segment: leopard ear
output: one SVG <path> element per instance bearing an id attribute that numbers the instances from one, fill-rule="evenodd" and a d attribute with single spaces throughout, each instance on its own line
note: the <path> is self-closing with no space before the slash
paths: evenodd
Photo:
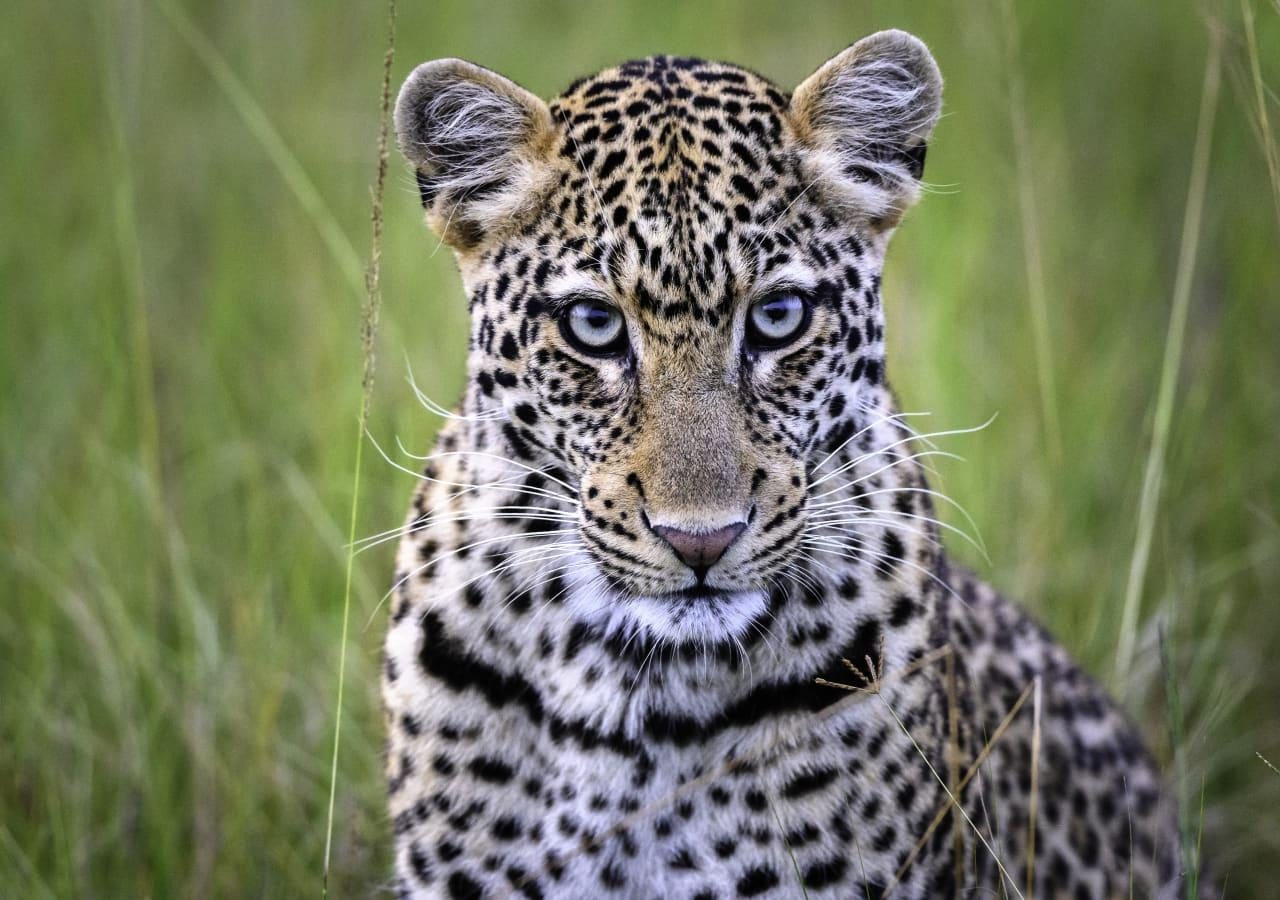
<path id="1" fill-rule="evenodd" d="M 891 30 L 869 35 L 829 60 L 794 91 L 789 114 L 797 134 L 809 150 L 807 164 L 832 194 L 879 228 L 892 228 L 918 196 L 928 139 L 940 114 L 943 78 L 925 43 L 906 32 Z"/>
<path id="2" fill-rule="evenodd" d="M 541 99 L 494 72 L 459 59 L 442 59 L 421 64 L 410 74 L 399 94 L 394 115 L 399 148 L 416 170 L 416 178 L 429 225 L 457 251 L 472 248 L 496 230 L 512 222 L 536 203 L 551 175 L 547 160 L 553 129 L 549 109 Z"/>

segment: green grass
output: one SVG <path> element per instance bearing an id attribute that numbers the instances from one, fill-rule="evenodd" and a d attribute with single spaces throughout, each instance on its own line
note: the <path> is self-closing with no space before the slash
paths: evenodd
<path id="1" fill-rule="evenodd" d="M 385 25 L 383 4 L 186 4 L 187 31 L 157 3 L 119 0 L 86 17 L 29 1 L 7 11 L 0 47 L 6 154 L 0 170 L 0 472 L 0 883 L 15 896 L 292 896 L 321 890 L 347 539 L 362 369 L 360 272 L 367 239 Z M 734 59 L 792 85 L 843 45 L 878 27 L 907 27 L 930 43 L 948 80 L 946 110 L 929 155 L 930 194 L 897 236 L 885 279 L 894 381 L 908 409 L 933 411 L 928 427 L 992 426 L 946 444 L 970 461 L 943 465 L 944 485 L 976 518 L 992 562 L 959 540 L 952 551 L 1033 609 L 1095 674 L 1113 680 L 1169 335 L 1211 19 L 1223 30 L 1223 74 L 1178 364 L 1172 368 L 1157 503 L 1148 517 L 1149 557 L 1135 588 L 1132 665 L 1116 689 L 1177 781 L 1186 829 L 1197 831 L 1204 784 L 1204 854 L 1234 896 L 1264 896 L 1280 858 L 1280 780 L 1264 761 L 1280 761 L 1280 448 L 1280 185 L 1274 183 L 1280 13 L 1273 4 L 1224 4 L 1062 3 L 720 3 L 520 4 L 499 14 L 454 1 L 402 8 L 394 79 L 422 59 L 455 54 L 495 67 L 545 96 L 599 66 L 658 50 Z M 412 179 L 395 164 L 388 181 L 377 376 L 369 427 L 379 441 L 425 447 L 435 426 L 404 383 L 406 353 L 428 394 L 448 401 L 463 384 L 465 304 L 448 255 L 422 227 Z M 391 574 L 389 546 L 356 557 L 330 886 L 335 896 L 366 895 L 389 873 L 376 687 L 381 620 L 363 628 Z M 362 459 L 358 535 L 399 525 L 412 482 L 369 452 Z"/>

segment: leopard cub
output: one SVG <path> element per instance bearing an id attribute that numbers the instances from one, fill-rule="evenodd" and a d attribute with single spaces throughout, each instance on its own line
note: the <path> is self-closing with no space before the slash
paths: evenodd
<path id="1" fill-rule="evenodd" d="M 1174 895 L 1182 878 L 1171 806 L 1137 733 L 1106 696 L 1025 613 L 946 559 L 919 448 L 886 383 L 881 271 L 889 237 L 919 193 L 928 139 L 941 111 L 942 78 L 926 46 L 896 30 L 870 35 L 827 61 L 790 94 L 740 66 L 663 56 L 629 62 L 579 81 L 548 103 L 488 69 L 452 58 L 422 64 L 404 84 L 395 113 L 400 147 L 414 169 L 428 223 L 453 250 L 470 304 L 469 382 L 422 473 L 397 558 L 383 684 L 398 890 L 405 896 L 572 898 L 917 897 L 987 894 L 1087 897 Z"/>

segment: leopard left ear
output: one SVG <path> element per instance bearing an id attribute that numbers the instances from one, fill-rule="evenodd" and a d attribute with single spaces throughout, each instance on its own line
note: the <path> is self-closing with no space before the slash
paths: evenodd
<path id="1" fill-rule="evenodd" d="M 940 114 L 943 82 L 938 67 L 923 41 L 903 31 L 891 30 L 867 36 L 828 61 L 794 91 L 790 108 L 791 125 L 810 152 L 806 162 L 831 193 L 879 228 L 892 228 L 918 197 L 928 139 Z"/>

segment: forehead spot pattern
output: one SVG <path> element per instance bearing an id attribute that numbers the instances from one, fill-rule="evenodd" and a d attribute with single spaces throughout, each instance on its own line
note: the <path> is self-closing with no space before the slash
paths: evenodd
<path id="1" fill-rule="evenodd" d="M 722 327 L 735 298 L 734 285 L 790 260 L 785 248 L 799 237 L 787 228 L 770 229 L 803 192 L 791 137 L 784 125 L 787 97 L 760 76 L 731 66 L 688 59 L 657 57 L 624 65 L 574 85 L 550 105 L 561 132 L 560 154 L 568 164 L 558 210 L 562 220 L 596 235 L 588 256 L 603 264 L 617 291 L 632 294 L 645 322 L 660 323 L 685 316 L 712 329 Z M 737 272 L 728 251 L 735 246 L 750 271 Z"/>

